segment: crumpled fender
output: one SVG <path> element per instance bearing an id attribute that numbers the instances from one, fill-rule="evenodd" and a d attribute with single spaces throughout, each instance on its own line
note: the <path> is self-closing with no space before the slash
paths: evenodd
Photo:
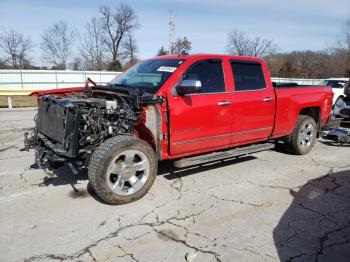
<path id="1" fill-rule="evenodd" d="M 94 87 L 98 86 L 97 85 L 94 81 L 89 78 L 87 78 L 84 87 L 78 87 L 62 88 L 46 90 L 42 90 L 33 92 L 29 94 L 29 96 L 33 96 L 37 99 L 44 95 L 53 94 L 57 96 L 63 97 L 69 95 L 73 93 L 80 93 L 86 89 L 92 88 L 90 86 L 90 84 Z"/>
<path id="2" fill-rule="evenodd" d="M 147 141 L 154 148 L 157 155 L 159 159 L 162 159 L 162 152 L 161 148 L 162 138 L 162 120 L 161 115 L 159 109 L 156 105 L 150 105 L 142 109 L 142 116 L 136 126 L 136 136 L 143 140 Z"/>
<path id="3" fill-rule="evenodd" d="M 30 94 L 30 96 L 34 96 L 34 97 L 38 98 L 44 95 L 50 94 L 54 94 L 58 96 L 65 96 L 69 94 L 75 93 L 79 93 L 83 91 L 84 89 L 84 87 L 73 87 L 71 88 L 61 88 L 57 89 L 45 90 L 35 91 Z"/>

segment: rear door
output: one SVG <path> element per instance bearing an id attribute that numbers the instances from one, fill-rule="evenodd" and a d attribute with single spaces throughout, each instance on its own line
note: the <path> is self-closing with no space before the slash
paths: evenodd
<path id="1" fill-rule="evenodd" d="M 274 126 L 275 102 L 275 95 L 273 87 L 268 85 L 264 75 L 268 75 L 267 68 L 259 62 L 242 60 L 231 60 L 230 62 L 234 80 L 234 91 L 232 95 L 232 109 L 233 113 L 232 130 L 231 144 L 241 144 L 258 141 L 267 140 L 271 134 Z"/>
<path id="2" fill-rule="evenodd" d="M 186 70 L 181 79 L 187 79 L 200 80 L 202 85 L 201 92 L 179 96 L 169 95 L 170 131 L 170 151 L 172 155 L 191 153 L 195 152 L 228 145 L 230 142 L 230 137 L 232 116 L 231 101 L 231 93 L 227 92 L 223 70 L 223 64 L 221 59 L 208 59 L 195 62 Z"/>

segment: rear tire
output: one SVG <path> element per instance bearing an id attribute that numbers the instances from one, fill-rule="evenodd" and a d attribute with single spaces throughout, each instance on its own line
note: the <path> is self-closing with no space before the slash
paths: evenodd
<path id="1" fill-rule="evenodd" d="M 317 126 L 315 120 L 311 117 L 307 115 L 300 115 L 298 118 L 297 122 L 292 134 L 289 136 L 288 140 L 291 152 L 297 155 L 303 155 L 309 153 L 313 147 L 314 146 L 317 134 Z"/>
<path id="2" fill-rule="evenodd" d="M 107 140 L 98 147 L 93 153 L 89 163 L 88 172 L 89 180 L 93 189 L 100 198 L 105 202 L 113 205 L 130 203 L 139 199 L 145 195 L 151 187 L 156 177 L 158 164 L 154 150 L 149 144 L 144 141 L 131 136 L 117 136 Z"/>

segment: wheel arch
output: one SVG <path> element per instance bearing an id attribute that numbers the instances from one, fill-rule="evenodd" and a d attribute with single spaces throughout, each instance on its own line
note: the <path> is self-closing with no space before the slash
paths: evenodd
<path id="1" fill-rule="evenodd" d="M 138 138 L 143 140 L 149 144 L 154 150 L 158 159 L 162 159 L 162 146 L 161 148 L 162 140 L 162 120 L 160 111 L 156 105 L 150 105 L 143 113 L 142 119 L 136 127 L 135 134 Z"/>
<path id="2" fill-rule="evenodd" d="M 145 141 L 146 142 L 153 148 L 156 153 L 157 151 L 156 142 L 153 134 L 150 129 L 149 129 L 144 125 L 138 125 L 136 129 L 135 136 L 140 139 Z"/>
<path id="3" fill-rule="evenodd" d="M 317 106 L 313 106 L 315 107 L 310 107 L 302 108 L 299 113 L 299 117 L 301 115 L 306 115 L 311 117 L 315 120 L 317 127 L 317 137 L 319 137 L 319 135 L 321 127 L 322 120 L 321 117 L 321 108 Z"/>
<path id="4" fill-rule="evenodd" d="M 321 114 L 320 116 L 321 110 L 321 108 L 317 106 L 313 106 L 315 107 L 310 107 L 302 108 L 299 113 L 299 115 L 307 115 L 311 117 L 315 120 L 316 124 L 319 125 L 321 118 Z"/>

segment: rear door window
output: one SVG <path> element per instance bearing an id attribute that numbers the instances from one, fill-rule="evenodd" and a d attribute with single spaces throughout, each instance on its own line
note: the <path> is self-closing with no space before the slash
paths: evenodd
<path id="1" fill-rule="evenodd" d="M 266 86 L 264 75 L 262 69 L 262 67 L 260 63 L 240 61 L 231 61 L 231 67 L 234 79 L 235 87 L 235 91 L 246 91 L 264 89 Z"/>

